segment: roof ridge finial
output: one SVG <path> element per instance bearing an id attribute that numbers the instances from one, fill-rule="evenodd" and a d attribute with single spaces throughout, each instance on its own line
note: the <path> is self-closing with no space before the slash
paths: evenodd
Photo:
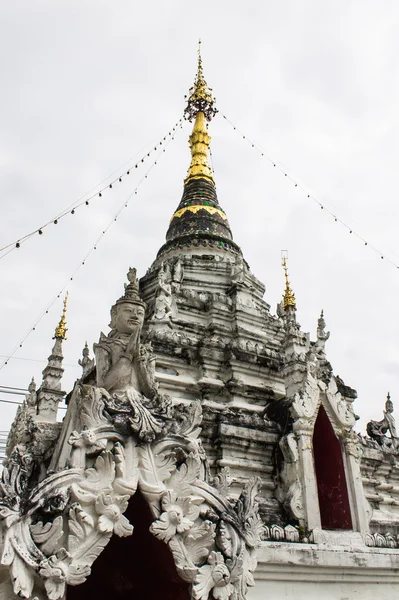
<path id="1" fill-rule="evenodd" d="M 191 121 L 196 117 L 199 112 L 203 112 L 208 122 L 214 117 L 217 112 L 215 106 L 215 99 L 212 94 L 212 89 L 208 87 L 208 85 L 204 77 L 203 71 L 201 51 L 201 41 L 199 38 L 197 54 L 198 52 L 198 59 L 197 72 L 193 87 L 190 88 L 187 106 L 184 112 L 187 119 Z"/>
<path id="2" fill-rule="evenodd" d="M 61 318 L 59 323 L 55 330 L 55 335 L 53 339 L 57 339 L 66 340 L 66 333 L 68 329 L 66 327 L 66 314 L 68 298 L 69 294 L 67 290 L 63 304 L 63 310 Z"/>
<path id="3" fill-rule="evenodd" d="M 283 306 L 284 310 L 290 307 L 296 310 L 296 304 L 295 295 L 291 287 L 288 276 L 288 270 L 287 263 L 288 253 L 286 250 L 282 250 L 282 265 L 284 269 L 285 279 L 286 284 L 285 289 L 283 296 Z"/>

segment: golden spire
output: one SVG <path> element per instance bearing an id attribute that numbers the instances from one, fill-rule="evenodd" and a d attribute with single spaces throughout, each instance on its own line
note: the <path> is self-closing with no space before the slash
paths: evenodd
<path id="1" fill-rule="evenodd" d="M 203 178 L 208 180 L 214 183 L 211 168 L 208 161 L 209 146 L 211 138 L 207 131 L 206 120 L 210 121 L 217 111 L 214 105 L 215 101 L 212 95 L 212 90 L 208 87 L 203 74 L 202 60 L 200 50 L 201 39 L 199 40 L 198 51 L 198 66 L 194 86 L 190 89 L 190 93 L 185 111 L 186 118 L 191 121 L 196 117 L 192 133 L 189 139 L 191 155 L 192 156 L 185 183 L 192 179 Z"/>
<path id="2" fill-rule="evenodd" d="M 287 256 L 282 255 L 282 265 L 284 269 L 286 286 L 283 297 L 283 308 L 286 309 L 289 307 L 296 309 L 296 304 L 294 292 L 292 291 L 288 277 Z"/>
<path id="3" fill-rule="evenodd" d="M 67 291 L 64 301 L 63 306 L 63 310 L 61 318 L 59 323 L 55 330 L 55 335 L 54 337 L 58 339 L 66 340 L 66 334 L 67 330 L 66 325 L 66 313 L 68 297 L 68 293 Z"/>
<path id="4" fill-rule="evenodd" d="M 189 138 L 190 149 L 191 153 L 191 161 L 184 184 L 186 184 L 191 179 L 203 178 L 214 183 L 214 181 L 211 168 L 208 161 L 209 146 L 211 138 L 208 133 L 204 113 L 201 111 L 197 113 L 192 133 Z"/>

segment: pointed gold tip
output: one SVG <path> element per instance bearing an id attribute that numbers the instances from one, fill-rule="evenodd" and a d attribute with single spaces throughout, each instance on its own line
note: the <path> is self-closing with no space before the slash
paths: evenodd
<path id="1" fill-rule="evenodd" d="M 283 256 L 282 261 L 282 265 L 284 269 L 285 279 L 285 289 L 283 297 L 283 308 L 286 309 L 289 307 L 296 309 L 296 304 L 294 292 L 292 291 L 288 277 L 287 258 L 286 256 Z"/>
<path id="2" fill-rule="evenodd" d="M 208 85 L 204 77 L 203 70 L 201 52 L 201 40 L 199 40 L 198 47 L 198 59 L 197 72 L 193 87 L 189 91 L 189 96 L 185 113 L 186 118 L 191 121 L 196 117 L 199 112 L 203 112 L 205 117 L 209 122 L 217 112 L 215 106 L 215 100 L 212 94 L 212 89 L 208 87 Z"/>
<path id="3" fill-rule="evenodd" d="M 68 292 L 66 292 L 66 293 L 63 305 L 63 310 L 61 318 L 59 323 L 55 330 L 55 338 L 64 340 L 68 339 L 66 337 L 67 330 L 66 325 L 66 315 L 68 296 Z"/>

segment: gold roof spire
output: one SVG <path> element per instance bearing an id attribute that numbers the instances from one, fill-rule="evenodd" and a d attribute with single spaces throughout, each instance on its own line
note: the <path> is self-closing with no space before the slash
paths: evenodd
<path id="1" fill-rule="evenodd" d="M 189 139 L 191 155 L 191 163 L 185 180 L 185 184 L 192 179 L 203 178 L 214 183 L 212 172 L 208 159 L 209 147 L 211 138 L 208 134 L 206 120 L 210 121 L 216 113 L 215 100 L 212 95 L 212 90 L 208 86 L 203 74 L 202 59 L 200 49 L 201 40 L 199 40 L 198 49 L 198 62 L 197 73 L 193 87 L 191 88 L 185 113 L 186 118 L 191 121 L 195 118 L 192 134 Z"/>
<path id="2" fill-rule="evenodd" d="M 191 155 L 191 161 L 184 184 L 193 179 L 203 178 L 214 183 L 212 172 L 208 159 L 209 147 L 211 138 L 207 131 L 207 128 L 204 113 L 201 111 L 197 113 L 193 129 L 189 139 Z"/>
<path id="3" fill-rule="evenodd" d="M 286 281 L 285 289 L 283 297 L 283 308 L 286 309 L 289 307 L 296 309 L 296 304 L 294 292 L 292 291 L 288 277 L 287 259 L 287 255 L 286 251 L 282 251 L 282 265 L 284 269 L 285 277 L 285 283 Z"/>
<path id="4" fill-rule="evenodd" d="M 66 326 L 66 313 L 68 297 L 68 292 L 66 292 L 66 294 L 63 305 L 63 310 L 61 318 L 59 323 L 55 330 L 55 334 L 54 338 L 65 340 L 67 339 L 66 336 L 67 329 Z"/>

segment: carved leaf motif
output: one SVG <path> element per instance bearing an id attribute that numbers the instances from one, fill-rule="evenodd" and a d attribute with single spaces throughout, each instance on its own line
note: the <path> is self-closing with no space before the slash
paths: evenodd
<path id="1" fill-rule="evenodd" d="M 74 559 L 75 566 L 80 565 L 80 564 L 85 567 L 92 565 L 95 560 L 100 554 L 104 548 L 108 543 L 111 537 L 112 533 L 104 533 L 98 532 L 94 530 L 91 536 L 87 540 L 84 545 L 80 548 L 79 552 L 75 552 Z"/>
<path id="2" fill-rule="evenodd" d="M 199 569 L 199 573 L 195 584 L 193 587 L 193 596 L 195 600 L 207 600 L 211 590 L 215 600 L 229 600 L 234 591 L 233 585 L 230 583 L 231 575 L 229 570 L 224 561 L 222 554 L 219 552 L 212 551 L 209 556 L 208 560 L 209 564 L 205 565 Z"/>
<path id="3" fill-rule="evenodd" d="M 52 523 L 44 523 L 40 522 L 30 527 L 34 542 L 41 545 L 41 550 L 44 554 L 49 556 L 55 553 L 58 542 L 63 534 L 63 517 L 61 516 L 56 517 Z"/>
<path id="4" fill-rule="evenodd" d="M 198 573 L 198 569 L 193 562 L 188 554 L 187 550 L 179 535 L 177 535 L 169 541 L 169 546 L 172 552 L 175 561 L 176 567 L 180 575 L 184 581 L 190 582 L 194 581 Z"/>
<path id="5" fill-rule="evenodd" d="M 191 403 L 188 408 L 188 413 L 187 417 L 183 422 L 181 427 L 178 432 L 178 434 L 192 439 L 196 439 L 199 435 L 201 431 L 202 415 L 202 408 L 200 402 L 196 401 Z"/>
<path id="6" fill-rule="evenodd" d="M 23 598 L 30 598 L 33 589 L 34 581 L 34 577 L 33 573 L 21 559 L 16 553 L 14 559 L 11 565 L 10 571 L 11 577 L 13 584 L 13 590 L 15 594 Z"/>
<path id="7" fill-rule="evenodd" d="M 91 571 L 90 567 L 87 565 L 76 565 L 71 564 L 68 570 L 67 584 L 72 585 L 79 585 L 85 582 Z"/>
<path id="8" fill-rule="evenodd" d="M 262 521 L 258 514 L 254 513 L 255 514 L 250 515 L 245 523 L 245 527 L 244 534 L 246 543 L 251 547 L 255 548 L 259 546 L 261 542 L 264 531 L 264 526 Z"/>
<path id="9" fill-rule="evenodd" d="M 119 443 L 115 443 L 114 458 L 116 474 L 115 480 L 113 484 L 113 489 L 117 494 L 130 496 L 134 494 L 137 488 L 138 476 L 138 458 L 137 447 L 135 447 L 133 452 L 130 457 L 131 460 L 130 471 L 133 477 L 127 481 L 125 471 L 126 466 L 125 453 L 125 448 Z"/>
<path id="10" fill-rule="evenodd" d="M 252 477 L 246 484 L 236 504 L 236 509 L 237 515 L 240 521 L 244 524 L 249 517 L 252 516 L 253 511 L 257 508 L 256 498 L 259 492 L 260 478 L 258 477 Z"/>
<path id="11" fill-rule="evenodd" d="M 173 489 L 178 496 L 190 495 L 191 489 L 191 484 L 199 477 L 201 464 L 198 458 L 190 454 L 182 465 L 171 476 L 167 481 L 168 488 Z"/>
<path id="12" fill-rule="evenodd" d="M 86 386 L 83 386 L 82 403 L 82 408 L 80 418 L 83 426 L 86 426 L 88 429 L 96 427 L 107 423 L 107 419 L 103 416 L 104 404 L 103 396 L 108 397 L 108 393 L 102 389 L 94 388 L 90 386 L 88 393 L 85 391 Z"/>
<path id="13" fill-rule="evenodd" d="M 85 541 L 89 534 L 94 529 L 94 522 L 90 515 L 84 511 L 82 509 L 79 505 L 75 505 L 70 510 L 68 523 L 69 527 L 68 544 L 68 550 L 72 555 L 80 548 L 82 548 Z"/>
<path id="14" fill-rule="evenodd" d="M 224 467 L 219 470 L 213 481 L 214 486 L 223 496 L 227 496 L 228 492 L 228 489 L 232 482 L 230 475 L 230 471 L 229 467 Z"/>
<path id="15" fill-rule="evenodd" d="M 222 519 L 219 523 L 217 539 L 217 545 L 223 552 L 227 557 L 231 558 L 233 554 L 233 543 L 232 536 L 233 534 L 231 526 L 227 525 Z"/>
<path id="16" fill-rule="evenodd" d="M 245 551 L 243 559 L 244 569 L 244 575 L 243 580 L 246 586 L 252 587 L 256 584 L 253 576 L 253 573 L 256 569 L 257 564 L 257 560 L 255 552 L 251 552 Z"/>
<path id="17" fill-rule="evenodd" d="M 226 561 L 226 565 L 228 566 L 230 573 L 230 580 L 233 584 L 234 583 L 238 582 L 243 574 L 243 562 L 242 558 L 235 557 Z"/>
<path id="18" fill-rule="evenodd" d="M 244 549 L 241 553 L 239 559 L 237 559 L 237 565 L 228 565 L 232 569 L 231 580 L 234 586 L 234 591 L 231 600 L 246 600 L 247 594 L 247 588 L 256 585 L 252 574 L 256 567 L 257 563 L 255 554 L 252 555 L 251 553 Z"/>
<path id="19" fill-rule="evenodd" d="M 5 524 L 7 528 L 10 528 L 13 523 L 19 520 L 19 512 L 20 511 L 11 509 L 8 507 L 3 505 L 2 507 L 0 504 L 0 519 L 3 519 Z"/>
<path id="20" fill-rule="evenodd" d="M 139 458 L 140 472 L 141 476 L 147 485 L 158 487 L 162 487 L 162 474 L 159 473 L 156 458 L 150 445 L 146 444 L 139 447 Z"/>
<path id="21" fill-rule="evenodd" d="M 96 494 L 83 489 L 81 489 L 80 484 L 73 484 L 71 487 L 72 494 L 75 499 L 80 503 L 88 505 L 94 503 L 97 496 Z"/>
<path id="22" fill-rule="evenodd" d="M 163 482 L 176 470 L 175 457 L 174 453 L 170 453 L 167 455 L 163 453 L 156 455 L 156 462 L 158 474 L 159 479 Z"/>
<path id="23" fill-rule="evenodd" d="M 3 544 L 3 550 L 1 558 L 1 565 L 8 566 L 12 564 L 15 554 L 15 552 L 10 539 L 10 532 L 6 531 Z"/>
<path id="24" fill-rule="evenodd" d="M 104 450 L 97 458 L 93 468 L 89 468 L 85 472 L 86 481 L 80 482 L 80 486 L 93 491 L 97 491 L 104 490 L 111 487 L 115 477 L 115 465 L 112 453 Z"/>
<path id="25" fill-rule="evenodd" d="M 54 554 L 47 559 L 42 560 L 40 564 L 39 574 L 44 580 L 44 584 L 49 600 L 59 600 L 65 596 L 66 584 L 77 585 L 84 582 L 90 573 L 90 567 L 86 564 L 72 564 L 73 558 L 64 548 L 60 548 L 56 554 Z"/>
<path id="26" fill-rule="evenodd" d="M 209 565 L 205 565 L 201 567 L 196 580 L 196 583 L 193 588 L 193 596 L 195 600 L 208 600 L 209 594 L 213 586 L 212 571 L 213 567 Z"/>
<path id="27" fill-rule="evenodd" d="M 209 521 L 204 521 L 198 526 L 193 527 L 188 533 L 185 539 L 185 544 L 191 560 L 196 564 L 200 563 L 208 556 L 210 547 L 212 546 L 215 535 L 215 525 Z"/>

